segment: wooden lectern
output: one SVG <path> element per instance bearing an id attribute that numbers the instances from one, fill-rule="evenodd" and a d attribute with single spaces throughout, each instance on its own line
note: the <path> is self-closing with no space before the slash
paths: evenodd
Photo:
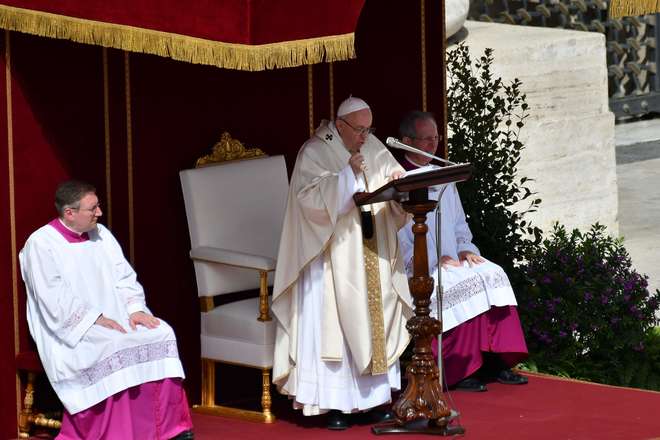
<path id="1" fill-rule="evenodd" d="M 431 347 L 432 339 L 442 332 L 442 322 L 429 316 L 430 297 L 434 287 L 433 278 L 429 276 L 426 236 L 428 228 L 426 224 L 426 215 L 435 209 L 437 202 L 428 198 L 428 188 L 437 185 L 467 180 L 472 173 L 472 164 L 456 164 L 431 171 L 412 175 L 392 181 L 373 192 L 361 192 L 354 195 L 355 202 L 358 206 L 368 204 L 393 200 L 401 202 L 404 209 L 413 215 L 414 223 L 412 227 L 414 236 L 413 275 L 409 280 L 409 286 L 413 299 L 415 316 L 408 320 L 407 327 L 414 340 L 413 360 L 406 370 L 407 386 L 392 408 L 396 418 L 392 421 L 373 426 L 372 431 L 376 434 L 401 433 L 420 433 L 440 435 L 451 435 L 464 433 L 464 429 L 459 426 L 449 426 L 450 410 L 443 395 L 438 367 L 434 361 Z"/>

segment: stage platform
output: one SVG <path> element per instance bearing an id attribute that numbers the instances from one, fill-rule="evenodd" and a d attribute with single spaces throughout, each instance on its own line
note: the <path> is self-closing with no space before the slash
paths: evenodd
<path id="1" fill-rule="evenodd" d="M 620 440 L 660 440 L 660 393 L 651 391 L 603 385 L 544 375 L 523 373 L 529 377 L 528 385 L 516 386 L 489 383 L 487 392 L 477 393 L 454 391 L 446 394 L 451 407 L 460 412 L 459 423 L 467 430 L 462 438 L 480 440 Z M 277 421 L 269 425 L 193 413 L 195 440 L 325 440 L 378 438 L 371 432 L 369 424 L 356 424 L 344 431 L 330 431 L 325 428 L 325 416 L 305 417 L 292 409 L 288 401 L 280 396 L 274 396 Z M 405 434 L 397 438 L 428 439 L 428 435 L 417 435 Z M 43 440 L 52 438 L 46 435 L 32 438 Z"/>
<path id="2" fill-rule="evenodd" d="M 529 378 L 529 385 L 514 386 L 491 383 L 487 392 L 475 393 L 454 391 L 447 394 L 450 405 L 460 412 L 460 424 L 467 430 L 463 438 L 483 440 L 552 440 L 562 439 L 579 440 L 600 440 L 615 439 L 638 440 L 660 440 L 660 393 L 656 392 L 602 385 L 537 374 L 526 374 Z M 355 425 L 345 431 L 330 431 L 325 428 L 325 416 L 304 417 L 288 407 L 279 409 L 279 419 L 272 426 L 196 414 L 193 418 L 195 425 L 195 438 L 199 440 L 233 440 L 352 439 L 362 439 L 376 436 L 371 433 L 369 425 Z M 430 438 L 426 435 L 406 435 L 400 438 Z"/>

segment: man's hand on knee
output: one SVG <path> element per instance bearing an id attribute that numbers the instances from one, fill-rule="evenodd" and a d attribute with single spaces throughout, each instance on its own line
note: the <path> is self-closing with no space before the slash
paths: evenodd
<path id="1" fill-rule="evenodd" d="M 459 259 L 462 263 L 462 261 L 467 261 L 470 267 L 471 267 L 477 264 L 483 263 L 485 260 L 480 256 L 472 252 L 468 251 L 463 251 L 459 253 Z"/>
<path id="2" fill-rule="evenodd" d="M 447 267 L 451 266 L 456 267 L 460 267 L 461 263 L 457 260 L 456 260 L 446 255 L 441 257 L 441 265 L 446 268 Z"/>
<path id="3" fill-rule="evenodd" d="M 126 333 L 126 331 L 120 324 L 113 320 L 105 317 L 101 314 L 97 319 L 95 322 L 96 325 L 99 325 L 106 328 L 116 330 L 122 333 Z"/>
<path id="4" fill-rule="evenodd" d="M 146 327 L 150 329 L 154 329 L 160 325 L 160 321 L 153 316 L 141 311 L 130 314 L 129 323 L 131 329 L 136 330 L 138 324 Z"/>

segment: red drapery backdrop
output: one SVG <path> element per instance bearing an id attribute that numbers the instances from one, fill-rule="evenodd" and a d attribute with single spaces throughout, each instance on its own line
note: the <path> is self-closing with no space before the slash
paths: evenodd
<path id="1" fill-rule="evenodd" d="M 173 0 L 108 0 L 101 3 L 82 0 L 2 0 L 0 4 L 0 27 L 8 30 L 102 46 L 169 57 L 177 60 L 234 69 L 252 71 L 350 59 L 354 57 L 353 34 L 364 0 L 307 1 L 303 0 L 193 0 L 184 2 Z"/>
<path id="2" fill-rule="evenodd" d="M 330 1 L 286 0 L 128 0 L 106 0 L 99 2 L 84 0 L 1 0 L 0 4 L 21 8 L 107 23 L 112 23 L 201 38 L 220 42 L 256 45 L 343 34 L 352 33 L 365 0 L 334 0 Z"/>
<path id="3" fill-rule="evenodd" d="M 372 105 L 379 136 L 396 135 L 399 117 L 406 111 L 424 106 L 443 117 L 443 63 L 438 49 L 443 38 L 437 11 L 443 4 L 434 0 L 341 0 L 325 2 L 279 1 L 185 1 L 186 10 L 173 19 L 169 12 L 148 8 L 156 1 L 109 1 L 102 4 L 82 1 L 0 1 L 0 25 L 7 10 L 3 6 L 25 8 L 48 5 L 50 14 L 71 14 L 71 5 L 79 4 L 93 12 L 167 24 L 168 28 L 148 28 L 166 32 L 179 32 L 178 27 L 211 22 L 202 10 L 228 4 L 252 7 L 251 20 L 243 22 L 254 46 L 265 41 L 286 46 L 287 41 L 266 40 L 266 30 L 284 29 L 288 39 L 300 36 L 304 25 L 324 19 L 331 25 L 352 22 L 351 28 L 336 32 L 355 32 L 356 59 L 258 72 L 248 72 L 191 64 L 142 53 L 133 53 L 11 31 L 0 34 L 0 184 L 0 241 L 8 245 L 0 248 L 0 286 L 6 293 L 16 291 L 18 309 L 15 313 L 11 294 L 0 295 L 0 336 L 11 343 L 0 348 L 0 390 L 15 390 L 14 321 L 19 328 L 17 337 L 20 350 L 31 345 L 25 321 L 25 296 L 20 274 L 11 267 L 16 258 L 9 245 L 13 238 L 19 251 L 28 235 L 53 217 L 52 196 L 56 183 L 71 176 L 94 182 L 104 202 L 104 221 L 114 232 L 128 257 L 132 251 L 137 272 L 152 310 L 173 325 L 188 378 L 186 382 L 192 403 L 197 401 L 199 386 L 199 309 L 192 265 L 187 255 L 190 246 L 177 171 L 193 166 L 196 159 L 207 153 L 225 129 L 248 146 L 262 148 L 267 154 L 284 154 L 291 170 L 298 149 L 321 119 L 328 119 L 341 100 L 351 94 L 365 98 Z M 0 439 L 16 436 L 17 399 L 9 393 L 1 399 Z M 426 39 L 426 81 L 422 80 L 420 28 L 424 22 Z M 307 37 L 320 38 L 322 25 L 312 29 Z M 207 37 L 202 26 L 190 38 Z M 314 8 L 317 19 L 305 14 L 305 8 Z M 7 55 L 11 55 L 11 68 L 6 71 Z M 218 14 L 222 22 L 234 19 Z M 158 7 L 179 2 L 158 2 Z M 7 89 L 13 95 L 9 103 L 6 98 Z M 267 15 L 254 10 L 264 6 Z M 99 16 L 75 16 L 93 20 Z M 9 169 L 15 183 L 9 185 Z"/>

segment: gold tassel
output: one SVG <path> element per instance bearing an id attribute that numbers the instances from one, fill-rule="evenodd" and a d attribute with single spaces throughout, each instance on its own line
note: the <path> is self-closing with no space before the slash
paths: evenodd
<path id="1" fill-rule="evenodd" d="M 627 16 L 639 16 L 649 14 L 660 13 L 660 0 L 610 0 L 609 13 L 610 18 L 619 18 Z"/>
<path id="2" fill-rule="evenodd" d="M 332 36 L 257 45 L 249 45 L 228 43 L 123 25 L 76 18 L 43 12 L 0 5 L 0 28 L 46 37 L 71 40 L 80 43 L 96 45 L 129 51 L 152 54 L 190 63 L 210 65 L 230 69 L 249 71 L 257 71 L 344 60 L 355 58 L 354 33 Z"/>

